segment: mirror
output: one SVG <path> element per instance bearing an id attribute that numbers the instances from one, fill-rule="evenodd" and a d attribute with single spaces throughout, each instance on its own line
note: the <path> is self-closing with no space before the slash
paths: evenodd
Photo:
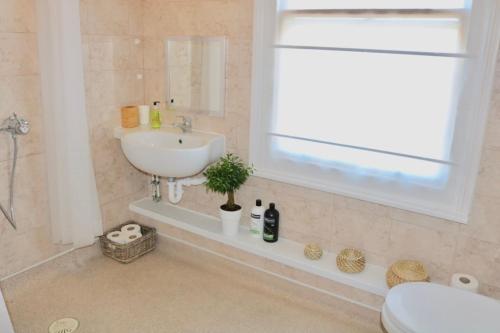
<path id="1" fill-rule="evenodd" d="M 224 116 L 225 99 L 226 55 L 226 37 L 174 37 L 166 40 L 167 67 L 167 99 L 178 111 L 186 111 L 197 112 L 220 117 Z"/>

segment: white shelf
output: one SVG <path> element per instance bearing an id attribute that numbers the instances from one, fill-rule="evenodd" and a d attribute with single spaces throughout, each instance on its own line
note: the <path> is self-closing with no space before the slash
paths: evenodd
<path id="1" fill-rule="evenodd" d="M 304 245 L 293 241 L 281 238 L 275 243 L 267 243 L 250 235 L 248 229 L 241 227 L 238 235 L 234 237 L 227 237 L 222 234 L 222 228 L 220 220 L 214 217 L 203 214 L 162 202 L 156 203 L 149 199 L 144 199 L 131 203 L 129 207 L 131 211 L 158 221 L 207 238 L 280 263 L 356 288 L 378 295 L 385 296 L 388 291 L 385 280 L 386 269 L 380 266 L 368 264 L 363 272 L 356 274 L 349 274 L 341 272 L 336 266 L 336 254 L 331 252 L 325 252 L 322 258 L 317 261 L 312 261 L 305 258 L 303 253 Z"/>

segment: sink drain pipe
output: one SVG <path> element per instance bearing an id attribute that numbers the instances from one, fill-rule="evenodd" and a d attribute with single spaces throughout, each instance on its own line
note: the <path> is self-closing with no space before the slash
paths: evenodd
<path id="1" fill-rule="evenodd" d="M 207 180 L 206 177 L 199 177 L 195 178 L 185 178 L 178 180 L 175 178 L 168 178 L 168 196 L 169 202 L 173 204 L 177 204 L 181 201 L 184 191 L 182 186 L 195 186 L 204 184 Z"/>

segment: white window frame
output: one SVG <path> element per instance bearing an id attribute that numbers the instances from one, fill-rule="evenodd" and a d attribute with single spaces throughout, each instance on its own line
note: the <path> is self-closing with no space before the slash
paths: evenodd
<path id="1" fill-rule="evenodd" d="M 473 56 L 476 75 L 468 80 L 467 84 L 471 92 L 466 102 L 475 106 L 472 111 L 467 112 L 466 119 L 458 120 L 467 123 L 466 136 L 455 139 L 455 144 L 464 148 L 463 155 L 469 157 L 460 165 L 460 176 L 454 190 L 453 202 L 446 203 L 446 207 L 433 206 L 432 203 L 419 200 L 414 201 L 385 194 L 382 187 L 368 192 L 365 187 L 354 184 L 337 184 L 333 182 L 326 182 L 320 177 L 304 177 L 291 169 L 266 164 L 268 145 L 267 136 L 271 133 L 266 115 L 272 110 L 273 96 L 273 86 L 275 34 L 276 0 L 255 0 L 254 17 L 252 103 L 250 137 L 250 161 L 256 168 L 256 176 L 272 180 L 315 189 L 394 207 L 462 223 L 467 223 L 474 194 L 481 156 L 485 129 L 490 107 L 490 102 L 500 37 L 500 4 L 496 1 L 476 0 L 474 15 L 481 17 L 481 31 L 485 31 L 478 40 L 474 40 L 473 50 L 477 50 Z"/>

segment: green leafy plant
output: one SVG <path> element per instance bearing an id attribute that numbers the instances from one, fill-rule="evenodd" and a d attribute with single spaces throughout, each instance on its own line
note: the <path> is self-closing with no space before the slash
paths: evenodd
<path id="1" fill-rule="evenodd" d="M 207 181 L 205 184 L 207 190 L 225 195 L 227 193 L 228 199 L 226 204 L 222 206 L 222 209 L 229 211 L 236 211 L 242 208 L 235 203 L 235 193 L 246 181 L 250 175 L 254 173 L 254 168 L 245 164 L 238 156 L 229 153 L 207 169 L 203 175 L 207 177 Z"/>

